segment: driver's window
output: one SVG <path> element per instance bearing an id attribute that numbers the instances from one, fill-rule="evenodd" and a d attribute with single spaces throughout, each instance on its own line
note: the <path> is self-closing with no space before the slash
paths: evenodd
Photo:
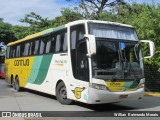
<path id="1" fill-rule="evenodd" d="M 86 56 L 87 52 L 87 47 L 85 39 L 84 41 L 79 43 L 78 45 L 77 43 L 77 78 L 84 81 L 89 81 L 89 72 L 88 57 Z"/>
<path id="2" fill-rule="evenodd" d="M 75 25 L 70 27 L 70 41 L 71 51 L 71 55 L 72 69 L 74 78 L 77 78 L 78 74 L 77 76 L 77 57 L 76 53 L 77 49 L 77 42 L 83 40 L 85 32 L 85 25 L 83 24 L 78 24 L 80 25 Z"/>

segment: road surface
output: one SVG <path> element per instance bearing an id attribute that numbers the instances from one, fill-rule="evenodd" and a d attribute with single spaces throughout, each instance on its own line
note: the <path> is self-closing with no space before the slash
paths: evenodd
<path id="1" fill-rule="evenodd" d="M 54 96 L 49 95 L 41 93 L 38 93 L 34 91 L 29 90 L 25 90 L 21 92 L 17 92 L 10 86 L 12 85 L 7 84 L 4 80 L 0 80 L 0 111 L 71 111 L 73 112 L 69 114 L 74 114 L 74 111 L 98 111 L 99 113 L 103 113 L 102 116 L 107 113 L 111 112 L 134 111 L 160 111 L 160 97 L 158 97 L 144 96 L 144 98 L 140 100 L 134 101 L 129 101 L 120 103 L 96 105 L 87 105 L 82 103 L 76 102 L 75 104 L 71 105 L 63 105 L 58 102 Z M 62 118 L 66 120 L 67 119 L 68 120 L 68 118 Z M 26 120 L 30 120 L 29 117 L 28 119 L 24 119 Z M 76 115 L 79 112 L 75 112 Z M 58 120 L 60 119 L 55 119 Z"/>

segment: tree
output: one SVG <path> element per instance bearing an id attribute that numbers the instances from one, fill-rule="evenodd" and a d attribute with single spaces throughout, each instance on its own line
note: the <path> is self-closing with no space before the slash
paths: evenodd
<path id="1" fill-rule="evenodd" d="M 138 35 L 139 39 L 148 39 L 154 41 L 154 42 L 156 46 L 156 52 L 155 56 L 151 59 L 145 59 L 145 63 L 152 65 L 150 64 L 152 64 L 156 65 L 159 69 L 160 72 L 160 34 L 160 21 L 159 23 L 160 17 L 160 4 L 156 5 L 153 4 L 151 5 L 145 3 L 141 4 L 134 3 L 130 5 L 128 4 L 122 5 L 124 6 L 119 6 L 115 8 L 110 12 L 105 12 L 101 15 L 99 19 L 102 20 L 108 20 L 123 23 L 132 25 L 136 30 Z M 148 50 L 147 46 L 144 46 L 143 52 L 144 54 L 148 52 Z"/>
<path id="2" fill-rule="evenodd" d="M 0 18 L 0 22 L 3 22 L 3 18 Z"/>
<path id="3" fill-rule="evenodd" d="M 42 16 L 35 14 L 37 13 L 32 12 L 28 14 L 26 14 L 24 18 L 20 20 L 20 22 L 29 24 L 31 28 L 32 27 L 36 30 L 34 31 L 38 31 L 37 32 L 45 28 L 48 28 L 50 26 L 48 18 L 42 18 Z"/>
<path id="4" fill-rule="evenodd" d="M 109 8 L 114 6 L 126 4 L 127 3 L 123 0 L 66 0 L 69 1 L 73 1 L 79 4 L 79 7 L 83 10 L 85 10 L 81 13 L 83 14 L 85 18 L 90 18 L 94 19 L 92 18 L 97 19 L 100 15 L 101 14 L 102 14 L 105 9 L 106 8 L 108 7 Z"/>
<path id="5" fill-rule="evenodd" d="M 34 28 L 33 30 L 33 27 L 27 27 L 16 25 L 17 26 L 13 26 L 12 29 L 13 32 L 15 37 L 16 37 L 16 40 L 21 39 L 27 36 L 35 33 L 36 32 Z"/>
<path id="6" fill-rule="evenodd" d="M 1 17 L 0 24 L 0 42 L 4 42 L 6 44 L 16 39 L 12 30 L 12 25 L 8 23 L 3 22 L 3 20 Z"/>
<path id="7" fill-rule="evenodd" d="M 61 14 L 63 15 L 57 17 L 52 21 L 54 21 L 54 25 L 53 23 L 54 27 L 56 27 L 60 25 L 67 24 L 65 23 L 71 22 L 77 20 L 83 19 L 83 17 L 77 10 L 76 12 L 76 7 L 74 10 L 66 8 L 64 8 L 61 10 Z"/>

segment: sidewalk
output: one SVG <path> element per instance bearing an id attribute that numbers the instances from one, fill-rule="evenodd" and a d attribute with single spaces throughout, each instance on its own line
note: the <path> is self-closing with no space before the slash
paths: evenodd
<path id="1" fill-rule="evenodd" d="M 144 94 L 145 96 L 149 96 L 160 97 L 160 92 L 145 92 Z"/>

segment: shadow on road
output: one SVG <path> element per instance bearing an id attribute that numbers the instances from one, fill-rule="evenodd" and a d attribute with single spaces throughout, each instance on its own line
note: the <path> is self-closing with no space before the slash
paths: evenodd
<path id="1" fill-rule="evenodd" d="M 76 105 L 87 108 L 94 111 L 111 111 L 109 112 L 113 111 L 128 110 L 133 110 L 134 108 L 128 106 L 124 106 L 112 103 L 102 104 L 88 105 L 89 104 L 79 103 L 77 101 Z"/>

